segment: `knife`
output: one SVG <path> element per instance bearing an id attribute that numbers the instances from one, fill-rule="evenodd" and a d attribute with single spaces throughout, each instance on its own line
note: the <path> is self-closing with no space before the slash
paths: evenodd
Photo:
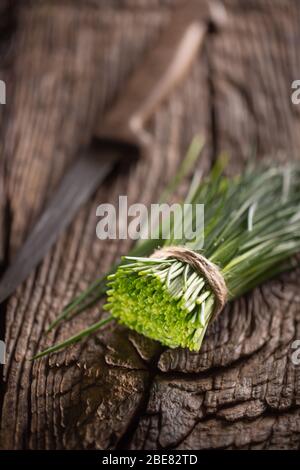
<path id="1" fill-rule="evenodd" d="M 182 81 L 186 76 L 203 43 L 210 24 L 223 25 L 226 17 L 223 5 L 217 1 L 186 0 L 175 6 L 169 24 L 160 36 L 159 41 L 127 82 L 120 97 L 96 127 L 91 145 L 71 167 L 63 178 L 47 206 L 10 266 L 5 272 L 0 283 L 0 303 L 7 299 L 22 283 L 48 252 L 64 229 L 69 225 L 82 205 L 88 200 L 126 152 L 126 145 L 134 147 L 143 158 L 149 158 L 152 140 L 150 134 L 146 129 L 147 124 L 159 106 Z"/>

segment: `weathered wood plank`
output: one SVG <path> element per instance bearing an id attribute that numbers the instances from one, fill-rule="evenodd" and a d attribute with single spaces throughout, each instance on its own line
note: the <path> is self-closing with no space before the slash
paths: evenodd
<path id="1" fill-rule="evenodd" d="M 9 356 L 6 367 L 1 426 L 1 448 L 154 448 L 160 447 L 197 448 L 299 448 L 299 370 L 290 363 L 290 342 L 300 336 L 298 271 L 271 282 L 228 307 L 211 329 L 200 354 L 168 350 L 120 327 L 112 326 L 86 342 L 45 360 L 33 363 L 26 359 L 43 347 L 74 332 L 99 317 L 99 308 L 83 314 L 45 339 L 43 330 L 71 297 L 107 268 L 117 256 L 128 249 L 128 241 L 102 243 L 95 236 L 95 207 L 102 201 L 115 202 L 119 194 L 128 194 L 130 201 L 149 202 L 155 200 L 164 183 L 174 172 L 192 135 L 200 129 L 209 144 L 200 163 L 205 171 L 220 150 L 226 150 L 231 154 L 230 171 L 235 172 L 243 166 L 254 144 L 258 142 L 257 157 L 283 150 L 296 159 L 299 146 L 299 112 L 290 102 L 290 83 L 300 72 L 298 49 L 299 15 L 296 0 L 276 1 L 251 0 L 245 9 L 238 0 L 227 0 L 226 5 L 230 21 L 225 30 L 209 37 L 205 53 L 200 56 L 187 81 L 157 114 L 151 125 L 155 146 L 151 161 L 143 161 L 128 169 L 126 164 L 79 214 L 71 228 L 59 241 L 38 270 L 8 303 L 6 314 L 6 338 Z M 6 178 L 8 199 L 13 214 L 10 237 L 10 255 L 14 254 L 44 202 L 80 147 L 89 140 L 97 112 L 101 116 L 113 97 L 120 89 L 127 73 L 156 38 L 161 27 L 168 19 L 173 2 L 157 0 L 117 2 L 108 8 L 107 2 L 41 2 L 18 9 L 18 30 L 15 36 L 13 69 L 16 79 L 7 127 L 1 129 L 3 160 L 8 168 Z"/>

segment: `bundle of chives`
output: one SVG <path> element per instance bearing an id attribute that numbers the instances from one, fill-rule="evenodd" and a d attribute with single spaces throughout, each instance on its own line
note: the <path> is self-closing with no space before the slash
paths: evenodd
<path id="1" fill-rule="evenodd" d="M 94 285 L 70 305 L 60 318 L 67 316 L 72 310 L 85 307 L 92 292 L 92 303 L 107 294 L 107 302 L 105 309 L 111 311 L 111 316 L 99 322 L 69 339 L 42 352 L 37 357 L 56 351 L 81 339 L 113 319 L 144 335 L 172 348 L 181 346 L 196 352 L 200 349 L 207 327 L 215 316 L 218 294 L 203 270 L 195 269 L 195 264 L 175 255 L 180 249 L 207 261 L 223 279 L 228 301 L 233 299 L 292 266 L 291 258 L 300 250 L 300 165 L 290 164 L 283 167 L 262 167 L 257 170 L 248 169 L 239 177 L 229 178 L 223 175 L 223 168 L 219 161 L 206 179 L 193 181 L 186 201 L 193 207 L 198 204 L 205 204 L 204 246 L 200 236 L 191 237 L 186 232 L 181 240 L 175 237 L 175 226 L 164 220 L 158 229 L 158 239 L 139 243 L 131 255 L 123 258 L 122 262 L 111 274 Z M 164 223 L 171 227 L 170 237 L 166 240 L 159 237 L 164 230 Z M 159 247 L 159 257 L 152 253 Z"/>
<path id="2" fill-rule="evenodd" d="M 217 267 L 225 282 L 228 300 L 233 299 L 243 294 L 260 283 L 288 268 L 290 257 L 300 250 L 300 168 L 291 165 L 284 168 L 270 168 L 254 172 L 249 171 L 237 178 L 229 179 L 216 172 L 196 188 L 192 200 L 193 204 L 205 202 L 205 240 L 203 249 L 199 250 L 198 241 L 186 243 L 186 239 L 171 241 L 174 257 L 170 256 L 170 249 L 166 251 L 168 256 L 158 259 L 152 258 L 124 257 L 130 264 L 121 265 L 116 272 L 109 277 L 108 301 L 106 307 L 117 320 L 131 328 L 172 348 L 180 346 L 195 351 L 199 351 L 206 329 L 214 316 L 216 293 L 205 275 L 183 260 L 176 257 L 176 246 L 185 247 L 203 256 Z M 169 239 L 165 245 L 171 245 Z"/>

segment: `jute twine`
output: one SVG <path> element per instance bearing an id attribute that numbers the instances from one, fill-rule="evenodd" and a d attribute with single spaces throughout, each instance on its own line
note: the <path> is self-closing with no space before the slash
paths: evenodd
<path id="1" fill-rule="evenodd" d="M 218 267 L 202 255 L 194 251 L 184 247 L 178 246 L 171 246 L 156 250 L 151 257 L 160 259 L 175 258 L 190 265 L 194 270 L 204 277 L 207 283 L 210 287 L 213 293 L 215 298 L 213 314 L 213 319 L 216 318 L 223 308 L 227 300 L 227 288 L 223 277 Z"/>

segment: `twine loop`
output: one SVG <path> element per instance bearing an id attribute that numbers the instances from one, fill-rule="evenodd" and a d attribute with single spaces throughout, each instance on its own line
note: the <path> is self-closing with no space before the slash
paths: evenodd
<path id="1" fill-rule="evenodd" d="M 222 274 L 217 266 L 206 258 L 206 257 L 190 249 L 180 246 L 171 246 L 159 249 L 154 252 L 151 257 L 161 259 L 166 258 L 175 258 L 190 265 L 194 270 L 204 277 L 207 283 L 213 292 L 215 300 L 214 303 L 213 315 L 212 319 L 216 318 L 223 308 L 227 300 L 227 295 L 228 293 L 226 284 Z"/>

